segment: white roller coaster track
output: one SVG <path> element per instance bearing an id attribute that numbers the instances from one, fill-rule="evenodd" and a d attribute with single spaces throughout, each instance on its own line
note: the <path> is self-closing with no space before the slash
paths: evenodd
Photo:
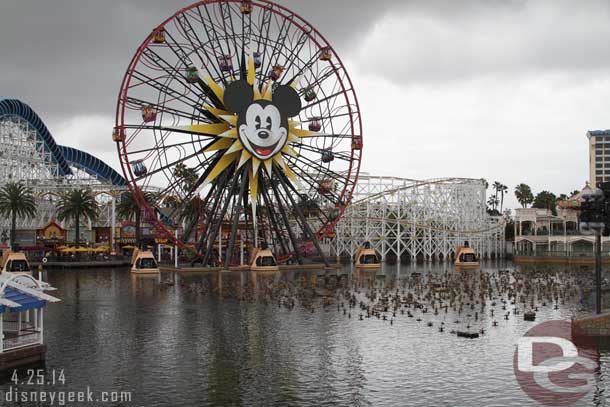
<path id="1" fill-rule="evenodd" d="M 52 156 L 42 140 L 37 135 L 37 131 L 27 120 L 15 115 L 2 115 L 0 121 L 0 187 L 11 181 L 17 181 L 22 182 L 33 190 L 37 200 L 37 214 L 34 218 L 18 219 L 17 228 L 27 230 L 38 229 L 54 218 L 56 211 L 57 196 L 61 193 L 78 188 L 89 188 L 95 192 L 101 206 L 96 226 L 111 226 L 111 201 L 122 192 L 127 191 L 127 187 L 115 186 L 99 180 L 78 168 L 71 168 L 73 174 L 66 176 L 59 176 L 58 165 L 53 162 Z M 0 218 L 0 231 L 10 229 L 10 220 L 6 218 Z"/>
<path id="2" fill-rule="evenodd" d="M 358 247 L 366 242 L 379 251 L 384 260 L 390 257 L 431 260 L 448 259 L 453 255 L 457 246 L 467 241 L 484 258 L 502 256 L 505 248 L 504 240 L 505 224 L 503 218 L 489 216 L 486 211 L 486 193 L 483 181 L 479 179 L 457 178 L 442 178 L 423 181 L 396 177 L 377 177 L 364 174 L 360 176 L 352 201 L 336 228 L 336 236 L 333 242 L 335 254 L 353 256 Z"/>

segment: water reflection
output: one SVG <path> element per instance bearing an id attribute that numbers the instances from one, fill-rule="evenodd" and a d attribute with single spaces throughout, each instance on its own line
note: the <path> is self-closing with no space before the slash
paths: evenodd
<path id="1" fill-rule="evenodd" d="M 492 405 L 529 405 L 533 403 L 519 388 L 512 371 L 514 344 L 534 323 L 525 321 L 512 310 L 529 308 L 532 294 L 539 309 L 535 320 L 568 319 L 583 309 L 575 281 L 592 277 L 591 269 L 514 268 L 510 263 L 484 263 L 482 271 L 455 272 L 451 265 L 436 264 L 383 266 L 379 272 L 369 272 L 349 266 L 331 273 L 320 271 L 197 273 L 162 273 L 157 276 L 133 276 L 126 270 L 52 271 L 44 277 L 57 288 L 62 302 L 47 308 L 45 324 L 48 347 L 47 372 L 61 368 L 66 370 L 67 385 L 45 387 L 66 390 L 83 390 L 88 384 L 100 390 L 132 390 L 135 405 L 323 405 L 452 405 L 469 406 Z M 507 295 L 524 275 L 541 281 L 524 303 Z M 604 350 L 600 357 L 602 365 L 597 383 L 599 390 L 588 395 L 581 405 L 602 401 L 609 356 Z M 387 318 L 366 317 L 366 305 L 371 309 L 384 297 L 388 298 Z M 449 332 L 467 327 L 486 330 L 480 338 L 468 341 Z M 556 276 L 571 284 L 560 288 L 545 282 Z M 400 308 L 393 310 L 395 295 L 400 296 Z M 410 294 L 413 300 L 408 307 L 401 302 Z M 449 327 L 442 333 L 438 328 L 443 321 Z M 463 292 L 454 292 L 452 300 L 451 290 L 459 285 Z M 484 309 L 481 300 L 481 290 L 486 296 Z M 492 298 L 484 291 L 492 286 Z M 416 307 L 416 301 L 429 309 Z"/>

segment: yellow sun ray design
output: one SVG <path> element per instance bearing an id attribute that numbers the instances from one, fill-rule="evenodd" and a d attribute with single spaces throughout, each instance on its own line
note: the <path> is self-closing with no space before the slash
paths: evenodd
<path id="1" fill-rule="evenodd" d="M 197 124 L 175 127 L 179 130 L 182 130 L 194 133 L 216 136 L 230 129 L 230 123 L 223 123 L 201 124 Z"/>
<path id="2" fill-rule="evenodd" d="M 205 105 L 203 106 L 204 110 L 205 110 L 213 114 L 215 117 L 220 118 L 224 115 L 230 115 L 231 113 L 225 110 L 220 109 L 207 105 Z"/>
<path id="3" fill-rule="evenodd" d="M 199 75 L 203 80 L 210 88 L 216 96 L 221 102 L 224 102 L 224 89 L 218 84 L 206 73 L 201 69 L 198 69 L 198 73 Z"/>
<path id="4" fill-rule="evenodd" d="M 274 166 L 285 174 L 292 182 L 301 187 L 298 177 L 290 167 L 282 155 L 298 157 L 299 153 L 291 147 L 290 143 L 300 143 L 302 138 L 314 136 L 319 133 L 300 128 L 304 123 L 288 119 L 288 131 L 286 144 L 274 155 L 264 160 L 259 159 L 246 150 L 239 137 L 237 126 L 238 122 L 238 116 L 232 112 L 207 105 L 202 108 L 209 112 L 222 122 L 209 124 L 197 124 L 181 127 L 181 129 L 191 132 L 216 136 L 215 140 L 205 151 L 219 151 L 222 155 L 204 181 L 203 185 L 207 185 L 213 181 L 226 169 L 235 162 L 238 168 L 248 165 L 249 192 L 253 211 L 255 211 L 258 195 L 260 170 L 262 166 L 271 177 Z M 261 88 L 256 82 L 256 70 L 252 53 L 248 60 L 246 81 L 248 85 L 252 86 L 254 101 L 261 100 L 272 101 L 273 95 L 273 81 L 269 78 Z M 209 87 L 217 98 L 224 103 L 225 89 L 204 72 L 199 70 L 199 76 Z M 296 89 L 300 79 L 296 78 L 289 85 Z"/>
<path id="5" fill-rule="evenodd" d="M 204 185 L 208 184 L 212 181 L 225 169 L 236 159 L 237 153 L 230 154 L 225 154 L 218 162 L 204 181 Z"/>
<path id="6" fill-rule="evenodd" d="M 238 164 L 238 168 L 241 168 L 252 156 L 247 150 L 243 149 L 242 152 L 239 163 Z"/>
<path id="7" fill-rule="evenodd" d="M 264 164 L 267 172 L 270 178 L 272 175 L 273 161 L 272 159 L 268 159 L 268 160 L 263 161 Z"/>
<path id="8" fill-rule="evenodd" d="M 297 156 L 298 158 L 298 154 L 291 146 L 287 145 L 282 149 L 282 152 L 288 155 L 296 158 Z"/>
<path id="9" fill-rule="evenodd" d="M 237 129 L 235 128 L 231 128 L 225 132 L 218 135 L 218 137 L 227 138 L 231 138 L 235 139 L 238 138 Z"/>
<path id="10" fill-rule="evenodd" d="M 234 141 L 228 138 L 222 138 L 217 140 L 212 144 L 204 150 L 205 152 L 221 150 L 229 148 L 234 142 Z"/>
<path id="11" fill-rule="evenodd" d="M 229 147 L 225 153 L 226 154 L 228 154 L 240 151 L 245 151 L 242 144 L 240 140 L 235 140 L 237 141 L 232 142 L 231 146 Z"/>

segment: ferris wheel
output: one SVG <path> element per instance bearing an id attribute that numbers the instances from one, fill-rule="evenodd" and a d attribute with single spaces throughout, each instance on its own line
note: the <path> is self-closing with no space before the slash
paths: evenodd
<path id="1" fill-rule="evenodd" d="M 219 238 L 226 236 L 226 263 L 232 262 L 234 244 L 238 239 L 257 246 L 267 243 L 280 256 L 294 255 L 300 261 L 299 247 L 305 242 L 313 243 L 319 251 L 318 240 L 331 234 L 351 197 L 358 176 L 363 142 L 359 106 L 349 75 L 332 47 L 316 29 L 290 10 L 269 1 L 204 0 L 180 10 L 153 30 L 137 50 L 124 76 L 118 99 L 113 139 L 116 143 L 123 172 L 136 201 L 161 235 L 208 258 Z M 153 186 L 160 187 L 160 192 L 154 200 L 145 191 Z"/>

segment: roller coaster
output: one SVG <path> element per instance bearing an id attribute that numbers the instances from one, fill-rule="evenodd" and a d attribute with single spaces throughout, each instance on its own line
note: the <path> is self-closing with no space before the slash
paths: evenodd
<path id="1" fill-rule="evenodd" d="M 383 260 L 400 258 L 404 260 L 446 260 L 454 257 L 456 247 L 467 241 L 482 258 L 499 257 L 504 253 L 505 223 L 503 217 L 487 215 L 486 204 L 486 188 L 482 179 L 456 178 L 444 178 L 425 180 L 417 180 L 405 178 L 374 176 L 361 174 L 351 203 L 336 227 L 332 246 L 337 256 L 353 256 L 358 248 L 367 242 L 381 254 Z"/>
<path id="2" fill-rule="evenodd" d="M 334 238 L 325 238 L 333 253 L 340 256 L 353 256 L 358 248 L 367 242 L 380 253 L 384 260 L 393 258 L 435 260 L 450 259 L 455 253 L 455 248 L 466 240 L 482 257 L 498 257 L 504 253 L 504 220 L 500 217 L 489 216 L 486 211 L 486 189 L 482 180 L 463 178 L 442 178 L 423 181 L 405 178 L 376 176 L 360 174 L 352 200 L 335 229 Z M 34 219 L 20 219 L 18 228 L 27 229 L 39 228 L 54 217 L 57 195 L 70 189 L 88 187 L 98 195 L 102 208 L 98 222 L 98 226 L 111 226 L 116 197 L 128 190 L 124 177 L 92 154 L 71 147 L 58 145 L 42 120 L 27 104 L 15 99 L 0 99 L 0 142 L 3 147 L 0 153 L 0 186 L 14 180 L 21 181 L 33 189 L 38 199 L 38 213 Z M 7 220 L 0 220 L 0 229 L 9 227 Z"/>
<path id="3" fill-rule="evenodd" d="M 58 145 L 42 120 L 30 106 L 18 99 L 0 99 L 0 155 L 0 187 L 11 181 L 19 181 L 32 188 L 38 200 L 37 217 L 29 219 L 19 219 L 18 229 L 32 229 L 41 227 L 55 215 L 56 196 L 62 192 L 86 186 L 98 194 L 102 208 L 98 222 L 105 226 L 110 226 L 112 206 L 115 198 L 122 192 L 127 190 L 126 182 L 122 176 L 102 161 L 88 153 L 72 147 Z M 8 220 L 0 220 L 0 228 L 8 228 Z"/>

